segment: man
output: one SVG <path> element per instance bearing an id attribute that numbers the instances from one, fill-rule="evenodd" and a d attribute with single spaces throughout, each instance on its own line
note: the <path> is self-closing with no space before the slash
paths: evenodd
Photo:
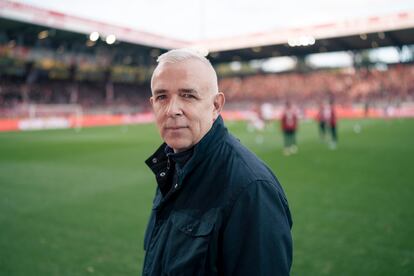
<path id="1" fill-rule="evenodd" d="M 298 117 L 296 112 L 289 101 L 288 100 L 285 104 L 285 108 L 283 111 L 281 118 L 281 128 L 283 133 L 284 139 L 284 147 L 283 154 L 288 155 L 297 153 L 298 147 L 297 149 L 296 140 L 296 134 Z"/>
<path id="2" fill-rule="evenodd" d="M 323 103 L 321 101 L 318 106 L 318 109 L 316 117 L 318 124 L 319 129 L 319 133 L 321 141 L 325 141 L 326 137 L 326 116 L 325 107 Z"/>
<path id="3" fill-rule="evenodd" d="M 158 185 L 145 237 L 144 245 L 146 253 L 142 275 L 288 275 L 292 260 L 291 219 L 287 201 L 283 191 L 276 178 L 268 168 L 252 153 L 227 132 L 220 114 L 225 101 L 224 94 L 218 91 L 217 76 L 209 61 L 203 56 L 191 50 L 179 49 L 170 51 L 158 57 L 158 65 L 154 71 L 151 82 L 152 96 L 150 100 L 154 111 L 157 126 L 164 143 L 159 148 L 146 162 L 154 173 Z"/>
<path id="4" fill-rule="evenodd" d="M 332 149 L 335 150 L 337 146 L 338 137 L 337 136 L 337 119 L 336 112 L 333 99 L 331 99 L 329 103 L 329 106 L 327 110 L 327 121 L 330 132 L 330 136 L 331 138 L 329 146 L 331 150 Z"/>

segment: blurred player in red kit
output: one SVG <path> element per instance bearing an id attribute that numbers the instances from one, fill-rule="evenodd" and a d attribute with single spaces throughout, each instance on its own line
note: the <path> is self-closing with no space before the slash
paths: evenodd
<path id="1" fill-rule="evenodd" d="M 282 114 L 281 119 L 281 127 L 283 132 L 284 138 L 284 148 L 283 153 L 286 155 L 294 154 L 298 152 L 298 148 L 296 144 L 296 134 L 298 119 L 297 113 L 295 109 L 294 109 L 289 101 L 287 101 L 285 105 L 285 108 Z"/>

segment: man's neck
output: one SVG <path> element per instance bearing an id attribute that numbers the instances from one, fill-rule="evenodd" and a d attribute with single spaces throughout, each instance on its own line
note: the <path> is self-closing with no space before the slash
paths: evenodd
<path id="1" fill-rule="evenodd" d="M 186 150 L 178 152 L 174 152 L 167 144 L 166 152 L 167 156 L 173 160 L 180 170 L 181 170 L 192 156 L 193 155 L 194 147 L 192 147 Z"/>

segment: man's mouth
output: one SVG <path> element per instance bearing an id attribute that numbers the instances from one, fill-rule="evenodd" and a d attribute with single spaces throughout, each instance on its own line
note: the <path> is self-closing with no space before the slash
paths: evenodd
<path id="1" fill-rule="evenodd" d="M 165 129 L 170 130 L 177 130 L 187 128 L 187 126 L 166 126 Z"/>

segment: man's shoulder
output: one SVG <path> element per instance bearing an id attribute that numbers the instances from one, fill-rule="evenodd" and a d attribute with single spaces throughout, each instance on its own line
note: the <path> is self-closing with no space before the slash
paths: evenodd
<path id="1" fill-rule="evenodd" d="M 226 173 L 231 174 L 236 178 L 237 178 L 239 183 L 247 183 L 259 180 L 276 181 L 276 179 L 273 173 L 270 169 L 258 156 L 245 146 L 236 138 L 230 134 L 225 138 L 224 142 L 218 151 L 219 155 L 217 158 L 221 164 L 220 167 L 227 170 Z"/>
<path id="2" fill-rule="evenodd" d="M 260 196 L 261 193 L 269 193 L 269 197 L 282 198 L 287 207 L 287 201 L 282 187 L 277 178 L 270 168 L 254 153 L 232 136 L 230 134 L 219 148 L 217 152 L 217 158 L 216 165 L 221 172 L 220 175 L 224 175 L 225 182 L 221 184 L 226 186 L 226 191 L 229 196 L 231 205 L 243 194 L 247 193 L 250 195 Z"/>

